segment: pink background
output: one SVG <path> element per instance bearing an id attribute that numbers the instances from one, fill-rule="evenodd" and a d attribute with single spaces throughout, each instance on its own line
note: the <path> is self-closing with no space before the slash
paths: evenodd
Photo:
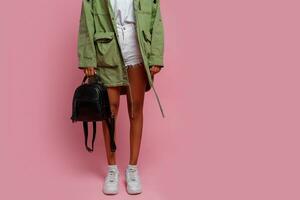
<path id="1" fill-rule="evenodd" d="M 180 1 L 162 0 L 161 5 L 163 19 L 165 27 L 165 68 L 157 75 L 156 86 L 166 114 L 166 118 L 162 118 L 152 90 L 148 93 L 145 102 L 145 120 L 141 153 L 139 163 L 145 192 L 138 196 L 129 196 L 125 191 L 124 182 L 124 172 L 129 156 L 129 124 L 127 113 L 125 95 L 121 100 L 120 113 L 117 125 L 118 162 L 121 168 L 122 180 L 118 196 L 106 196 L 102 194 L 101 189 L 106 166 L 101 125 L 99 124 L 95 152 L 90 154 L 84 150 L 82 128 L 80 123 L 72 124 L 70 119 L 72 94 L 75 88 L 82 80 L 82 72 L 77 69 L 76 43 L 81 1 L 63 1 L 27 0 L 25 1 L 2 1 L 1 6 L 1 47 L 1 94 L 0 195 L 0 199 L 41 199 L 45 200 L 62 199 L 80 200 L 85 199 L 123 199 L 169 200 L 178 199 L 232 200 L 300 199 L 299 188 L 299 135 L 300 131 L 299 120 L 300 103 L 299 86 L 300 58 L 299 1 L 294 0 L 210 1 Z"/>

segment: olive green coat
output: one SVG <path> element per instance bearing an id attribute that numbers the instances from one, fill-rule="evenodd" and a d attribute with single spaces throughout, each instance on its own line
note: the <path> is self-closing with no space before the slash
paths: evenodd
<path id="1" fill-rule="evenodd" d="M 117 39 L 119 37 L 112 8 L 108 0 L 82 0 L 79 30 L 78 37 L 78 48 L 79 68 L 81 69 L 87 67 L 95 67 L 96 71 L 104 85 L 108 87 L 117 86 L 121 86 L 121 95 L 126 94 L 126 86 L 129 86 L 128 76 L 124 61 L 122 57 L 120 46 Z M 163 117 L 164 115 L 160 101 L 154 87 L 154 76 L 151 75 L 149 68 L 153 65 L 159 65 L 164 68 L 163 58 L 164 48 L 164 36 L 163 25 L 160 12 L 160 0 L 134 0 L 134 10 L 136 18 L 136 28 L 138 40 L 147 75 L 148 80 L 146 88 L 146 92 L 153 88 L 155 95 Z"/>

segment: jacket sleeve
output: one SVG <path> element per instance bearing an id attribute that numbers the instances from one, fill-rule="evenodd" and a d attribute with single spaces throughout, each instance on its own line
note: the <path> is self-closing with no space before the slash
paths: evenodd
<path id="1" fill-rule="evenodd" d="M 93 39 L 95 29 L 94 28 L 94 22 L 92 6 L 92 0 L 82 0 L 80 19 L 79 29 L 77 43 L 77 53 L 79 61 L 79 68 L 81 69 L 87 67 L 95 67 L 97 66 L 96 55 L 95 47 Z"/>
<path id="2" fill-rule="evenodd" d="M 158 65 L 162 67 L 164 66 L 163 60 L 164 50 L 164 30 L 163 25 L 160 8 L 160 0 L 156 0 L 154 4 L 154 10 L 152 20 L 153 21 L 152 32 L 151 51 L 149 59 L 149 66 L 156 65 Z"/>

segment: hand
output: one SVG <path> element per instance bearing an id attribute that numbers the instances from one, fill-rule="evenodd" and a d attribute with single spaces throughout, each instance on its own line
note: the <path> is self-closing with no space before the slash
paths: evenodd
<path id="1" fill-rule="evenodd" d="M 158 65 L 153 65 L 150 67 L 150 71 L 151 75 L 153 75 L 159 72 L 160 71 L 162 66 Z"/>
<path id="2" fill-rule="evenodd" d="M 87 67 L 83 69 L 86 76 L 93 76 L 96 72 L 94 67 Z"/>

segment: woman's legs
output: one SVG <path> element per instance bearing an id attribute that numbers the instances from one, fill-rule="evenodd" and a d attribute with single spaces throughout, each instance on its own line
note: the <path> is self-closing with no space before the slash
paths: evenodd
<path id="1" fill-rule="evenodd" d="M 127 91 L 127 101 L 128 113 L 131 117 L 131 109 L 133 112 L 133 118 L 130 117 L 130 159 L 129 164 L 133 165 L 137 164 L 139 154 L 142 135 L 143 123 L 143 110 L 145 90 L 147 78 L 144 66 L 142 65 L 136 65 L 128 68 L 128 74 L 131 90 L 128 90 Z M 115 120 L 117 120 L 118 113 L 120 101 L 120 87 L 109 87 L 107 88 L 110 104 L 111 110 L 115 117 Z M 105 145 L 106 153 L 107 157 L 107 161 L 109 165 L 116 165 L 116 159 L 115 152 L 111 152 L 110 147 L 110 141 L 109 130 L 106 122 L 104 120 L 102 123 Z M 130 91 L 132 96 L 132 103 L 130 97 Z M 132 104 L 133 110 L 131 107 Z M 116 139 L 116 133 L 115 136 Z"/>
<path id="2" fill-rule="evenodd" d="M 120 96 L 120 87 L 107 87 L 108 95 L 109 96 L 110 108 L 112 113 L 115 117 L 115 121 L 117 120 L 118 110 L 119 110 Z M 102 125 L 105 143 L 106 154 L 107 156 L 107 161 L 109 165 L 115 165 L 116 163 L 115 152 L 111 152 L 110 145 L 110 139 L 109 130 L 106 121 L 102 121 Z M 115 137 L 116 139 L 116 135 L 115 133 Z"/>
<path id="3" fill-rule="evenodd" d="M 129 164 L 133 165 L 137 164 L 139 154 L 142 135 L 143 123 L 143 110 L 145 90 L 147 78 L 144 66 L 142 65 L 135 65 L 128 68 L 128 73 L 130 85 L 130 89 L 127 93 L 127 102 L 128 112 L 130 120 L 130 159 Z M 132 101 L 131 103 L 130 92 L 131 90 L 132 96 Z M 131 114 L 134 116 L 131 118 Z M 133 108 L 130 107 L 133 106 Z"/>

